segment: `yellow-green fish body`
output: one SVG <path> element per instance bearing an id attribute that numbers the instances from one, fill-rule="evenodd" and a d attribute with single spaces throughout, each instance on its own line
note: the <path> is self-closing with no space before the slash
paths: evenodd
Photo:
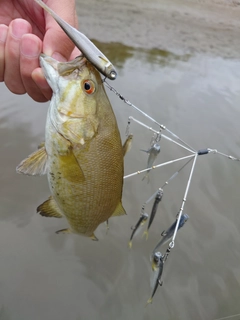
<path id="1" fill-rule="evenodd" d="M 47 80 L 53 90 L 53 94 L 48 113 L 46 125 L 45 146 L 38 151 L 42 153 L 46 152 L 46 166 L 39 165 L 44 172 L 34 173 L 39 174 L 47 172 L 49 184 L 52 195 L 47 201 L 38 207 L 38 211 L 45 216 L 65 216 L 71 228 L 61 231 L 77 233 L 87 236 L 94 237 L 94 232 L 100 223 L 108 220 L 111 216 L 125 214 L 121 203 L 123 179 L 123 152 L 120 135 L 114 113 L 105 91 L 99 72 L 84 57 L 79 57 L 69 63 L 60 63 L 49 57 L 41 56 L 40 61 Z M 31 160 L 31 156 L 18 165 L 18 172 L 29 174 L 28 169 Z"/>

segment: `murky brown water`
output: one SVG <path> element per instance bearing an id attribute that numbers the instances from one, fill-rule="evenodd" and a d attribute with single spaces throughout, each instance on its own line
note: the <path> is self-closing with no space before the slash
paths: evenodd
<path id="1" fill-rule="evenodd" d="M 56 235 L 55 231 L 67 226 L 62 220 L 44 218 L 36 214 L 36 207 L 48 197 L 49 193 L 46 177 L 28 177 L 15 174 L 15 166 L 35 149 L 44 138 L 45 118 L 48 104 L 36 104 L 29 97 L 12 95 L 1 83 L 0 130 L 1 147 L 0 160 L 1 191 L 0 199 L 0 320 L 7 320 L 82 319 L 123 320 L 130 319 L 145 320 L 150 319 L 211 320 L 239 313 L 240 285 L 240 234 L 239 197 L 240 163 L 212 154 L 198 158 L 185 209 L 190 218 L 186 225 L 177 235 L 175 247 L 172 251 L 164 271 L 164 285 L 157 291 L 152 306 L 144 307 L 151 293 L 149 255 L 160 237 L 160 233 L 172 223 L 180 207 L 189 173 L 189 167 L 167 186 L 147 242 L 139 235 L 134 239 L 132 251 L 127 246 L 132 226 L 136 223 L 143 203 L 180 167 L 180 163 L 159 169 L 152 174 L 150 184 L 141 181 L 141 175 L 125 180 L 123 202 L 128 216 L 111 219 L 108 235 L 104 225 L 99 227 L 96 234 L 100 241 L 96 242 L 74 235 Z M 122 45 L 117 36 L 115 43 L 97 43 L 118 68 L 119 77 L 112 85 L 136 105 L 156 119 L 197 149 L 209 147 L 237 157 L 240 156 L 239 120 L 240 90 L 240 60 L 223 58 L 219 55 L 186 52 L 182 54 L 168 53 L 159 49 L 136 49 L 137 40 L 128 46 Z M 125 172 L 129 173 L 145 167 L 148 156 L 139 150 L 148 148 L 151 133 L 133 122 L 131 127 L 134 137 L 133 146 L 125 161 Z M 132 116 L 152 126 L 150 122 L 129 107 L 108 91 L 116 114 L 123 140 L 128 117 Z M 182 149 L 162 139 L 159 163 L 187 154 Z M 121 2 L 124 9 L 127 5 Z"/>

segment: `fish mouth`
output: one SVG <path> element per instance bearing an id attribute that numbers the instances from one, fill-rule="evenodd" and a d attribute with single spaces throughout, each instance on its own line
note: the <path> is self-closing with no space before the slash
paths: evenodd
<path id="1" fill-rule="evenodd" d="M 87 62 L 86 58 L 85 58 L 81 55 L 77 57 L 73 60 L 68 62 L 60 62 L 53 58 L 45 54 L 41 54 L 39 58 L 41 68 L 42 68 L 46 79 L 51 88 L 55 93 L 58 89 L 57 83 L 58 83 L 59 76 L 63 76 L 63 77 L 72 73 L 76 69 L 80 70 Z"/>
<path id="2" fill-rule="evenodd" d="M 47 54 L 42 53 L 39 58 L 41 67 L 45 70 L 46 70 L 48 64 L 49 65 L 54 69 L 61 75 L 68 71 L 72 70 L 75 68 L 79 68 L 83 66 L 87 62 L 86 57 L 85 59 L 83 55 L 80 55 L 73 60 L 72 61 L 64 62 L 60 62 L 55 59 L 51 57 L 46 55 Z"/>
<path id="3" fill-rule="evenodd" d="M 46 64 L 44 63 L 47 63 L 52 66 L 56 71 L 57 69 L 57 65 L 58 61 L 51 57 L 46 55 L 47 54 L 42 53 L 39 58 L 41 67 L 44 69 L 45 69 L 44 65 Z"/>

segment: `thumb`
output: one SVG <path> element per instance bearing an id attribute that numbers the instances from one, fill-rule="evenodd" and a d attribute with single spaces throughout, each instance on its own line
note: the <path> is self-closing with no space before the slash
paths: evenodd
<path id="1" fill-rule="evenodd" d="M 43 43 L 43 52 L 47 55 L 52 56 L 56 59 L 62 61 L 67 61 L 69 58 L 75 46 L 73 43 L 61 28 L 50 14 L 44 11 L 46 22 L 46 32 L 44 36 Z M 47 4 L 51 9 L 63 19 L 71 25 L 76 28 L 78 27 L 78 21 L 75 9 L 75 0 L 60 0 L 56 1 L 54 0 L 49 0 Z"/>

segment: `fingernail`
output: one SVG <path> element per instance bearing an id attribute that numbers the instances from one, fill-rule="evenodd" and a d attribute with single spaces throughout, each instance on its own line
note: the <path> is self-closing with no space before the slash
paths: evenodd
<path id="1" fill-rule="evenodd" d="M 21 53 L 22 54 L 27 57 L 32 58 L 38 57 L 41 52 L 41 49 L 38 41 L 34 41 L 36 40 L 32 39 L 32 35 L 25 35 L 22 37 L 20 49 Z"/>
<path id="2" fill-rule="evenodd" d="M 51 90 L 46 80 L 42 69 L 40 68 L 35 69 L 32 73 L 32 78 L 37 85 L 41 90 L 49 90 L 47 91 L 51 92 Z"/>
<path id="3" fill-rule="evenodd" d="M 57 52 L 55 52 L 52 54 L 52 58 L 56 59 L 58 61 L 62 62 L 66 62 L 67 60 L 63 55 Z"/>
<path id="4" fill-rule="evenodd" d="M 28 27 L 27 23 L 26 23 L 22 20 L 20 24 L 18 20 L 21 20 L 19 19 L 15 19 L 17 20 L 13 20 L 11 24 L 11 32 L 13 37 L 17 39 L 20 39 L 24 34 L 28 33 Z"/>
<path id="5" fill-rule="evenodd" d="M 5 43 L 6 41 L 7 34 L 8 30 L 8 27 L 6 25 L 0 24 L 0 42 Z"/>

